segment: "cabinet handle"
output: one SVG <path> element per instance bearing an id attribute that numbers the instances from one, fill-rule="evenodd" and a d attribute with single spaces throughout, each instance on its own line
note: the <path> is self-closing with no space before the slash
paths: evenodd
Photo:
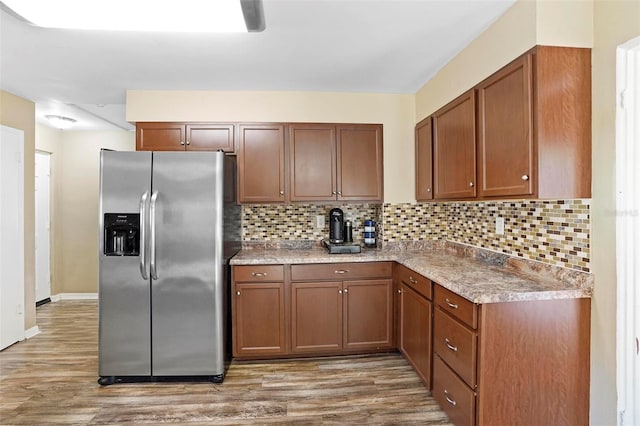
<path id="1" fill-rule="evenodd" d="M 473 187 L 474 185 L 474 183 L 473 182 L 469 182 L 469 187 Z"/>
<path id="2" fill-rule="evenodd" d="M 186 142 L 186 145 L 190 145 L 190 141 L 188 139 Z"/>
<path id="3" fill-rule="evenodd" d="M 335 270 L 334 273 L 337 274 L 343 274 L 348 273 L 348 270 Z"/>
<path id="4" fill-rule="evenodd" d="M 445 298 L 445 301 L 447 305 L 453 309 L 458 309 L 458 305 L 454 303 L 453 303 L 447 298 Z"/>
<path id="5" fill-rule="evenodd" d="M 251 275 L 255 277 L 266 277 L 267 275 L 267 274 L 265 271 L 264 273 L 260 272 L 253 272 Z"/>
<path id="6" fill-rule="evenodd" d="M 445 338 L 445 343 L 448 349 L 450 349 L 452 351 L 457 352 L 458 349 L 457 346 L 455 346 L 451 345 L 449 339 L 447 338 Z"/>
<path id="7" fill-rule="evenodd" d="M 409 276 L 409 280 L 412 284 L 416 284 L 419 282 L 412 277 L 413 276 Z"/>
<path id="8" fill-rule="evenodd" d="M 450 395 L 446 389 L 444 390 L 445 398 L 452 406 L 456 406 L 457 404 L 455 400 L 449 397 L 449 395 Z"/>
<path id="9" fill-rule="evenodd" d="M 526 175 L 522 175 L 521 179 L 524 181 L 525 181 L 529 180 L 529 176 L 525 174 Z"/>
<path id="10" fill-rule="evenodd" d="M 238 291 L 236 292 L 237 296 L 240 296 L 241 292 L 240 294 L 240 291 Z"/>

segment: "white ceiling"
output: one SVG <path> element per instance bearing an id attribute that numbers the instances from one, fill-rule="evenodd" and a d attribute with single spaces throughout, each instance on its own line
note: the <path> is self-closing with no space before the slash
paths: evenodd
<path id="1" fill-rule="evenodd" d="M 125 93 L 127 89 L 174 90 L 249 90 L 414 93 L 443 66 L 511 6 L 516 0 L 263 0 L 266 30 L 259 33 L 233 34 L 140 33 L 49 29 L 32 26 L 4 11 L 0 11 L 0 88 L 35 102 L 38 121 L 46 114 L 61 114 L 79 120 L 74 129 L 133 129 L 125 120 Z"/>

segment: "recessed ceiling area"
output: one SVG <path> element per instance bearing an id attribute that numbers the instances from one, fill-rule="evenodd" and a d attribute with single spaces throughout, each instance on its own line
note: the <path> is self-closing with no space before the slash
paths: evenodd
<path id="1" fill-rule="evenodd" d="M 4 10 L 0 11 L 0 88 L 35 102 L 38 121 L 46 114 L 64 115 L 78 120 L 74 129 L 133 129 L 124 119 L 125 90 L 247 90 L 392 93 L 414 93 L 444 65 L 510 7 L 516 0 L 263 0 L 265 30 L 261 32 L 204 34 L 196 33 L 120 32 L 52 29 L 35 27 Z"/>

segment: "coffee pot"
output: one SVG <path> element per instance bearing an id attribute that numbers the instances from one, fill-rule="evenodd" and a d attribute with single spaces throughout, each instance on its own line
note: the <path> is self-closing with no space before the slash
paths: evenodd
<path id="1" fill-rule="evenodd" d="M 344 242 L 344 215 L 343 211 L 339 208 L 332 208 L 329 213 L 329 243 L 340 244 Z"/>

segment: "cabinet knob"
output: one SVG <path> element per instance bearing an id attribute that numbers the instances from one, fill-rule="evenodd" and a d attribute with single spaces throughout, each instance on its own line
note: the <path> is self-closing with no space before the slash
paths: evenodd
<path id="1" fill-rule="evenodd" d="M 186 142 L 186 145 L 190 145 L 190 141 L 188 139 Z"/>
<path id="2" fill-rule="evenodd" d="M 344 289 L 343 291 L 345 294 L 348 293 L 348 289 Z"/>
<path id="3" fill-rule="evenodd" d="M 239 297 L 241 293 L 240 292 L 240 291 L 237 291 L 236 293 Z"/>
<path id="4" fill-rule="evenodd" d="M 343 192 L 339 191 L 336 193 L 340 196 L 343 194 L 341 193 Z"/>
<path id="5" fill-rule="evenodd" d="M 336 191 L 332 191 L 332 195 L 336 195 L 338 193 Z"/>
<path id="6" fill-rule="evenodd" d="M 403 292 L 401 291 L 403 290 L 399 289 L 396 291 L 400 294 Z"/>
<path id="7" fill-rule="evenodd" d="M 180 145 L 185 145 L 184 141 L 180 141 Z"/>
<path id="8" fill-rule="evenodd" d="M 284 191 L 279 191 L 280 196 L 281 195 L 284 195 Z"/>
<path id="9" fill-rule="evenodd" d="M 342 290 L 339 290 L 338 293 L 341 294 L 342 294 Z"/>
<path id="10" fill-rule="evenodd" d="M 524 181 L 525 181 L 529 180 L 529 176 L 527 175 L 522 175 L 521 179 Z"/>
<path id="11" fill-rule="evenodd" d="M 474 185 L 474 183 L 473 182 L 469 182 L 469 187 L 473 187 Z"/>
<path id="12" fill-rule="evenodd" d="M 431 192 L 431 188 L 427 188 L 426 190 L 427 192 Z"/>

